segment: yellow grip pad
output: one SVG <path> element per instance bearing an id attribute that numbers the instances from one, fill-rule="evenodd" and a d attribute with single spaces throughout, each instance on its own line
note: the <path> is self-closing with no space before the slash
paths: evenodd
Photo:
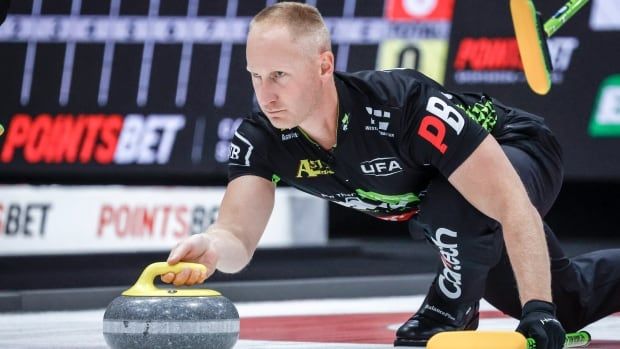
<path id="1" fill-rule="evenodd" d="M 153 282 L 156 276 L 170 272 L 178 273 L 185 269 L 191 269 L 203 272 L 207 272 L 207 268 L 203 264 L 193 263 L 181 262 L 171 266 L 164 262 L 155 262 L 146 267 L 135 284 L 130 288 L 122 293 L 123 296 L 150 297 L 156 296 L 163 297 L 175 297 L 198 296 L 221 296 L 219 292 L 207 289 L 166 289 L 158 288 Z"/>
<path id="2" fill-rule="evenodd" d="M 439 333 L 431 337 L 427 344 L 427 349 L 526 349 L 528 345 L 525 337 L 520 333 L 512 331 L 448 331 Z"/>
<path id="3" fill-rule="evenodd" d="M 531 89 L 535 92 L 542 95 L 547 94 L 551 86 L 550 72 L 551 68 L 546 60 L 547 48 L 545 39 L 543 36 L 541 24 L 538 20 L 535 8 L 531 0 L 511 0 L 510 5 L 511 13 L 516 37 L 527 82 Z"/>

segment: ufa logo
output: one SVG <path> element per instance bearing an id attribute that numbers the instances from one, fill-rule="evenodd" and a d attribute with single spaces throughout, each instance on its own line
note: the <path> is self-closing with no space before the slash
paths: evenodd
<path id="1" fill-rule="evenodd" d="M 451 20 L 454 6 L 454 0 L 388 0 L 386 3 L 386 17 L 391 20 L 404 21 L 414 20 L 447 21 Z"/>
<path id="2" fill-rule="evenodd" d="M 369 161 L 365 161 L 360 164 L 360 168 L 365 175 L 380 176 L 387 176 L 395 174 L 403 171 L 402 167 L 395 157 L 387 157 L 385 158 L 377 158 Z"/>

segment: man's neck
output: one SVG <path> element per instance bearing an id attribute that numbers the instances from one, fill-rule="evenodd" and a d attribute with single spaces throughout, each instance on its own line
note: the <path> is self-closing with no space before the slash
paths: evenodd
<path id="1" fill-rule="evenodd" d="M 336 144 L 337 139 L 338 117 L 338 97 L 335 83 L 331 83 L 322 99 L 322 101 L 314 113 L 301 124 L 299 126 L 310 138 L 324 149 L 327 150 L 331 150 Z"/>

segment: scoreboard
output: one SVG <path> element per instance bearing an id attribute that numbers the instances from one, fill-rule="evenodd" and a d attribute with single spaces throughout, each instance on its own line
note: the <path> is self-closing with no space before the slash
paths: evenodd
<path id="1" fill-rule="evenodd" d="M 26 0 L 12 2 L 6 22 L 0 26 L 0 123 L 7 129 L 0 139 L 0 181 L 30 180 L 39 182 L 118 183 L 140 180 L 162 184 L 183 184 L 188 180 L 198 182 L 206 178 L 225 178 L 230 141 L 242 118 L 257 107 L 245 65 L 245 39 L 251 17 L 274 0 Z M 547 119 L 565 148 L 566 177 L 577 179 L 619 178 L 620 172 L 620 80 L 618 43 L 620 38 L 620 8 L 614 0 L 594 0 L 549 41 L 554 67 L 552 93 L 543 97 L 534 95 L 525 84 L 506 3 L 477 0 L 308 0 L 322 12 L 332 36 L 337 71 L 405 67 L 417 69 L 451 89 L 484 91 L 507 103 L 541 114 Z M 551 0 L 544 5 L 550 12 L 562 2 Z"/>

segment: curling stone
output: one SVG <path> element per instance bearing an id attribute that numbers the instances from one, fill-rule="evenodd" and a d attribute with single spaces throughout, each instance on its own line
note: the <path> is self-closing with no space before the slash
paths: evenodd
<path id="1" fill-rule="evenodd" d="M 204 265 L 193 263 L 179 263 L 171 267 L 165 262 L 158 262 L 150 265 L 144 270 L 135 284 L 110 303 L 105 312 L 103 320 L 103 334 L 106 342 L 112 349 L 198 348 L 229 349 L 234 346 L 238 338 L 240 325 L 238 312 L 233 303 L 216 291 L 205 289 L 165 289 L 156 287 L 153 282 L 155 277 L 170 272 L 178 273 L 185 268 L 207 270 Z"/>

